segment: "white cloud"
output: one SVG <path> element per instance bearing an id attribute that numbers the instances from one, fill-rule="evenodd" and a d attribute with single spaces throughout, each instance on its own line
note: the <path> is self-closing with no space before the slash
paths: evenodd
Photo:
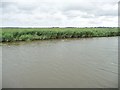
<path id="1" fill-rule="evenodd" d="M 92 1 L 84 0 L 44 0 L 29 0 L 28 2 L 23 0 L 5 0 L 1 2 L 2 4 L 2 25 L 0 26 L 33 26 L 31 27 L 40 26 L 75 26 L 79 27 L 96 26 L 118 26 L 118 21 L 117 17 L 118 11 L 118 6 L 117 4 L 118 0 L 102 0 L 98 2 L 97 0 L 90 0 Z"/>

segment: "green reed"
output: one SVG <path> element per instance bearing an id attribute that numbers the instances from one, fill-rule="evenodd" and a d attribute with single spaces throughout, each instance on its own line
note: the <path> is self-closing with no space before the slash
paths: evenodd
<path id="1" fill-rule="evenodd" d="M 79 38 L 94 37 L 105 37 L 116 36 L 120 36 L 120 32 L 119 32 L 118 28 L 3 28 L 1 29 L 0 30 L 0 37 L 2 37 L 1 41 L 4 42 L 19 41 L 24 41 L 39 40 L 54 39 L 72 38 Z"/>

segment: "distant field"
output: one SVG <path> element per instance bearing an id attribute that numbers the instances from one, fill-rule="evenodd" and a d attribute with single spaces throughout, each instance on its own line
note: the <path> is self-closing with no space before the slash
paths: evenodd
<path id="1" fill-rule="evenodd" d="M 0 30 L 0 35 L 1 39 L 0 41 L 3 42 L 21 41 L 26 41 L 39 40 L 54 39 L 70 38 L 79 38 L 94 37 L 105 37 L 116 36 L 120 36 L 120 32 L 118 32 L 118 28 L 3 28 L 1 29 Z"/>

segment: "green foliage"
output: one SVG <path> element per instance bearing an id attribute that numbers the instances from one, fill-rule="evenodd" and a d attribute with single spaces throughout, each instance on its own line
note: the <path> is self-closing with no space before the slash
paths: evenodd
<path id="1" fill-rule="evenodd" d="M 1 30 L 0 28 L 0 33 L 1 31 L 0 35 L 2 38 L 2 40 L 0 41 L 4 42 L 19 41 L 37 40 L 55 39 L 68 38 L 77 38 L 92 37 L 105 37 L 116 36 L 120 36 L 120 30 L 119 32 L 118 28 L 2 28 Z"/>

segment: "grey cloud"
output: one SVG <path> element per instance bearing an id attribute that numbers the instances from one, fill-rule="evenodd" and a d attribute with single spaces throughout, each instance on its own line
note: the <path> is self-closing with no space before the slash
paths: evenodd
<path id="1" fill-rule="evenodd" d="M 110 6 L 114 6 L 118 3 L 112 2 L 114 3 L 102 3 L 104 2 L 100 3 L 101 2 L 97 3 L 93 2 L 92 3 L 88 2 L 90 3 L 80 3 L 68 5 L 68 6 L 64 8 L 63 12 L 74 11 L 78 10 L 76 11 L 82 11 L 84 13 L 85 11 L 88 15 L 88 18 L 90 14 L 92 14 L 96 16 L 96 17 L 99 16 L 117 16 L 118 14 L 117 13 L 117 9 L 115 10 L 110 10 L 112 9 L 106 10 L 102 9 L 103 5 L 108 4 L 112 5 Z"/>
<path id="2" fill-rule="evenodd" d="M 2 6 L 2 8 L 5 8 L 11 6 L 9 5 L 14 5 L 14 2 L 1 2 Z"/>
<path id="3" fill-rule="evenodd" d="M 8 14 L 13 13 L 17 14 L 15 13 L 19 12 L 18 8 L 17 7 L 17 3 L 13 2 L 1 2 L 2 4 L 2 10 L 3 14 Z"/>
<path id="4" fill-rule="evenodd" d="M 81 21 L 82 22 L 86 25 L 87 22 L 90 26 L 92 22 L 94 25 L 100 24 L 101 20 L 97 20 L 97 18 L 99 18 L 103 16 L 105 16 L 105 18 L 110 18 L 107 16 L 116 17 L 117 17 L 117 9 L 112 9 L 113 5 L 115 7 L 116 3 L 112 2 L 106 2 L 106 3 L 100 2 L 101 3 L 95 2 L 73 2 L 71 3 L 67 2 L 63 3 L 55 2 L 28 2 L 30 3 L 25 2 L 21 3 L 17 2 L 2 2 L 3 17 L 4 25 L 10 24 L 12 25 L 16 24 L 15 25 L 51 25 L 80 25 Z M 106 7 L 106 6 L 108 3 L 109 8 Z M 107 22 L 107 19 L 106 20 Z"/>
<path id="5" fill-rule="evenodd" d="M 39 13 L 44 12 L 55 13 L 57 10 L 62 12 L 68 16 L 71 16 L 67 14 L 69 13 L 67 12 L 74 11 L 80 11 L 84 13 L 85 12 L 89 15 L 87 16 L 86 15 L 82 17 L 91 17 L 90 16 L 90 14 L 94 14 L 96 16 L 117 16 L 117 10 L 107 10 L 101 9 L 104 4 L 107 4 L 105 3 L 96 3 L 92 2 L 86 3 L 66 3 L 66 5 L 62 6 L 61 4 L 61 7 L 58 3 L 58 5 L 55 5 L 55 3 L 51 4 L 53 3 L 39 3 L 39 1 L 36 5 L 36 3 L 20 4 L 15 2 L 3 2 L 2 5 L 4 14 L 5 13 L 13 12 L 18 13 L 16 12 L 21 13 L 31 13 L 35 10 L 38 10 Z M 110 3 L 109 4 L 113 5 L 116 3 Z M 74 13 L 73 14 L 74 16 Z"/>

